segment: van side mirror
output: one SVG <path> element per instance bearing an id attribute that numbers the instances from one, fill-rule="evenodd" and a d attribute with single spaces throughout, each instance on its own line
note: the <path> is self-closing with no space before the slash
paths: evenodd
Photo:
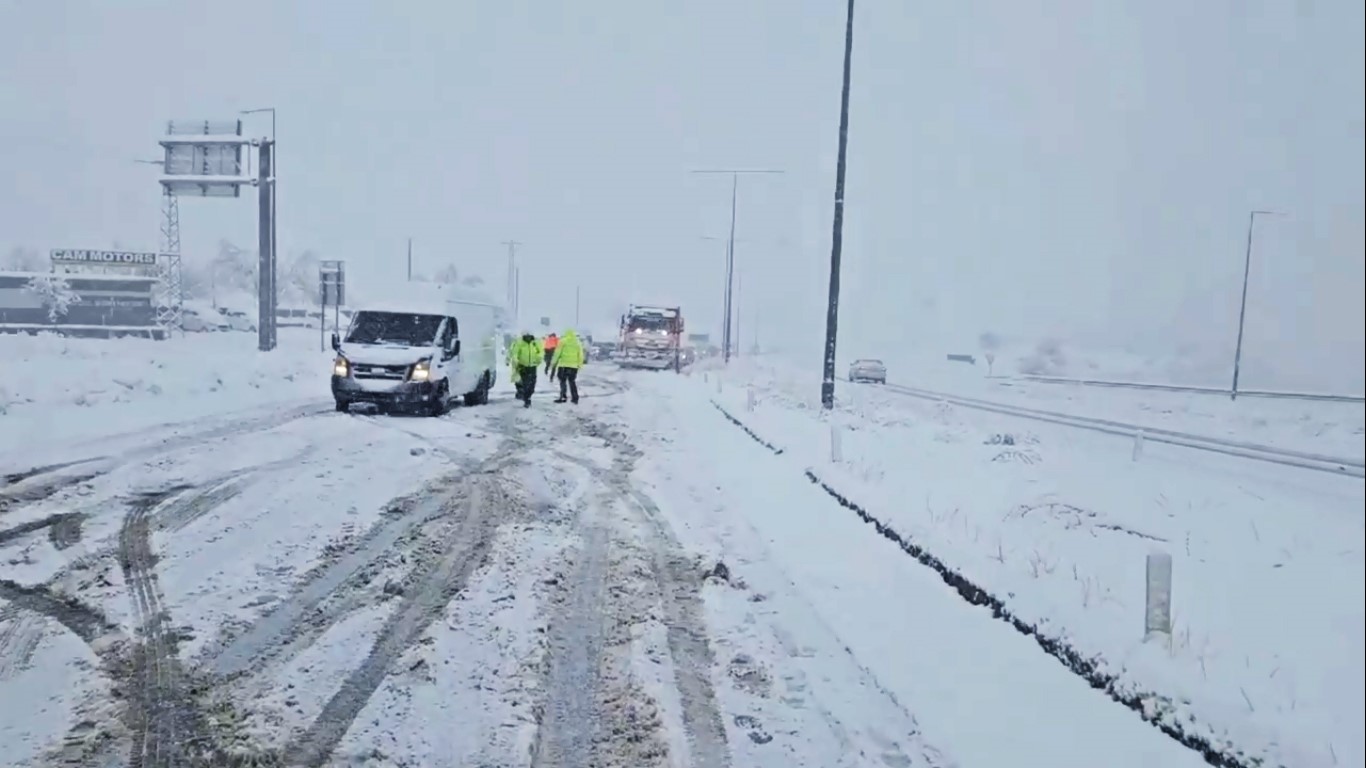
<path id="1" fill-rule="evenodd" d="M 334 351 L 340 351 L 340 339 L 338 334 L 334 332 L 331 336 L 331 346 Z"/>
<path id="2" fill-rule="evenodd" d="M 459 338 L 455 338 L 450 341 L 448 345 L 448 355 L 452 357 L 459 355 L 461 350 L 461 343 Z"/>

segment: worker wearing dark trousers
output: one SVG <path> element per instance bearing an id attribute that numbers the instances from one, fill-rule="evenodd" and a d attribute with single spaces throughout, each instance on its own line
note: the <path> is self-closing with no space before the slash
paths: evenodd
<path id="1" fill-rule="evenodd" d="M 556 370 L 560 386 L 560 397 L 554 402 L 563 403 L 567 400 L 576 405 L 580 401 L 577 386 L 577 373 L 584 364 L 586 357 L 581 343 L 573 330 L 568 330 L 559 340 L 552 358 L 552 366 Z"/>
<path id="2" fill-rule="evenodd" d="M 545 371 L 548 376 L 551 374 L 553 357 L 555 351 L 558 345 L 559 340 L 555 333 L 551 333 L 544 339 L 543 343 Z"/>
<path id="3" fill-rule="evenodd" d="M 517 398 L 524 401 L 524 407 L 530 407 L 531 399 L 534 392 L 542 353 L 534 335 L 526 333 L 514 342 L 509 351 L 509 362 L 514 372 L 514 377 L 517 389 Z"/>

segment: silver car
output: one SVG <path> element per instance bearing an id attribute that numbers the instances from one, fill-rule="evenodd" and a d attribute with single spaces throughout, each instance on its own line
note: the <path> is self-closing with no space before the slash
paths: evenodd
<path id="1" fill-rule="evenodd" d="M 882 384 L 886 384 L 886 368 L 881 360 L 871 359 L 860 359 L 854 361 L 851 365 L 848 378 L 852 382 L 872 382 Z"/>

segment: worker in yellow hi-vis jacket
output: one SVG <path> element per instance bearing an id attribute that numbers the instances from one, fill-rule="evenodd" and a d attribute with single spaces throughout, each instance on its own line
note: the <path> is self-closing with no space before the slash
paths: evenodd
<path id="1" fill-rule="evenodd" d="M 557 403 L 563 403 L 567 400 L 578 405 L 579 395 L 577 385 L 577 374 L 587 359 L 582 344 L 573 330 L 567 330 L 561 337 L 552 357 L 552 367 L 559 379 L 560 393 Z"/>
<path id="2" fill-rule="evenodd" d="M 535 388 L 538 371 L 543 354 L 534 334 L 524 333 L 520 338 L 514 341 L 508 353 L 512 379 L 517 389 L 517 398 L 524 401 L 524 407 L 529 407 Z"/>

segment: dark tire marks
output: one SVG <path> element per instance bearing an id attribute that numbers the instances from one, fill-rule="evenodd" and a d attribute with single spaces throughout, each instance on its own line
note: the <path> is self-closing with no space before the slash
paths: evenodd
<path id="1" fill-rule="evenodd" d="M 632 485 L 630 475 L 641 452 L 627 441 L 621 432 L 595 422 L 585 422 L 585 432 L 606 442 L 616 452 L 610 470 L 577 456 L 556 452 L 559 458 L 583 467 L 635 512 L 646 534 L 641 545 L 647 553 L 651 577 L 656 587 L 670 655 L 674 665 L 674 683 L 682 705 L 681 715 L 689 743 L 691 760 L 694 765 L 723 768 L 730 765 L 729 744 L 712 680 L 715 660 L 707 634 L 701 590 L 702 576 L 692 558 L 688 557 L 652 499 Z"/>
<path id="2" fill-rule="evenodd" d="M 72 597 L 56 593 L 44 586 L 26 586 L 10 580 L 0 579 L 0 597 L 10 602 L 15 607 L 45 616 L 57 622 L 88 645 L 116 629 L 102 613 Z"/>
<path id="3" fill-rule="evenodd" d="M 94 458 L 52 464 L 28 469 L 3 475 L 0 479 L 0 489 L 37 476 L 80 465 L 102 460 L 103 456 Z"/>
<path id="4" fill-rule="evenodd" d="M 164 610 L 155 568 L 156 558 L 150 543 L 150 513 L 175 491 L 168 490 L 145 495 L 131 506 L 120 532 L 118 554 L 125 582 L 132 598 L 137 640 L 132 653 L 132 673 L 128 689 L 129 723 L 134 736 L 128 763 L 133 768 L 156 768 L 206 763 L 208 756 L 198 750 L 206 742 L 188 679 L 178 660 L 177 637 Z"/>
<path id="5" fill-rule="evenodd" d="M 545 705 L 532 753 L 532 768 L 556 766 L 588 766 L 594 743 L 598 714 L 599 674 L 605 634 L 604 605 L 608 551 L 607 529 L 591 524 L 586 533 L 568 596 L 550 626 L 549 648 L 550 658 L 546 684 Z"/>
<path id="6" fill-rule="evenodd" d="M 401 540 L 442 512 L 442 496 L 433 494 L 399 500 L 391 504 L 385 514 L 359 538 L 343 546 L 328 563 L 307 576 L 302 587 L 282 603 L 266 613 L 250 627 L 213 653 L 207 668 L 216 676 L 230 677 L 247 672 L 284 650 L 286 646 L 311 641 L 342 617 L 324 612 L 321 608 L 323 603 L 352 586 L 358 586 L 369 581 L 368 571 Z"/>
<path id="7" fill-rule="evenodd" d="M 54 545 L 59 549 L 63 549 L 79 541 L 83 515 L 79 513 L 59 513 L 25 523 L 0 531 L 0 546 L 20 537 L 50 527 L 49 535 Z"/>
<path id="8" fill-rule="evenodd" d="M 312 724 L 284 750 L 298 764 L 313 767 L 327 765 L 331 754 L 389 672 L 394 661 L 423 634 L 482 563 L 488 553 L 498 521 L 493 512 L 506 512 L 512 500 L 499 489 L 497 481 L 486 474 L 472 475 L 451 498 L 451 515 L 432 521 L 430 537 L 412 552 L 417 561 L 406 582 L 401 601 L 385 624 L 365 660 L 344 681 Z"/>

